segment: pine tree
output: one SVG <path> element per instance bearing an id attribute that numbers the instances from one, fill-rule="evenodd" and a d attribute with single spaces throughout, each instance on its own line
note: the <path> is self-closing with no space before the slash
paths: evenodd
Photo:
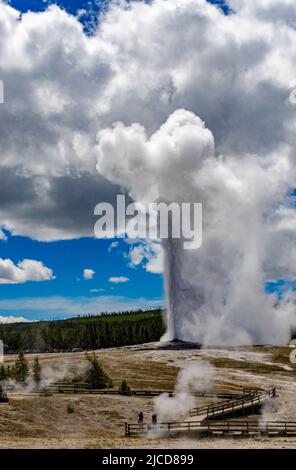
<path id="1" fill-rule="evenodd" d="M 33 366 L 33 378 L 36 385 L 39 386 L 41 379 L 41 366 L 39 362 L 38 356 L 37 355 L 34 359 Z"/>
<path id="2" fill-rule="evenodd" d="M 127 382 L 126 380 L 123 380 L 119 387 L 119 393 L 122 395 L 129 396 L 131 395 L 131 391 L 130 387 Z"/>
<path id="3" fill-rule="evenodd" d="M 7 377 L 7 373 L 4 365 L 2 364 L 0 367 L 0 381 L 3 380 L 5 380 Z"/>
<path id="4" fill-rule="evenodd" d="M 20 382 L 24 382 L 26 379 L 28 375 L 29 371 L 29 367 L 28 362 L 23 352 L 20 352 L 15 364 L 15 376 L 16 380 Z"/>
<path id="5" fill-rule="evenodd" d="M 90 366 L 88 371 L 86 380 L 89 384 L 91 389 L 97 389 L 108 388 L 112 387 L 112 380 L 104 370 L 95 353 L 90 354 L 87 354 L 86 356 Z"/>

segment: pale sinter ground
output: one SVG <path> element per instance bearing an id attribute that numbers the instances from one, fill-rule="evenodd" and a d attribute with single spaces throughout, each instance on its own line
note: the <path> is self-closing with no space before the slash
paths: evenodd
<path id="1" fill-rule="evenodd" d="M 10 404 L 0 404 L 0 448 L 194 448 L 268 448 L 275 447 L 296 448 L 296 438 L 240 438 L 200 437 L 194 433 L 158 438 L 142 437 L 124 438 L 124 421 L 137 422 L 138 411 L 144 411 L 146 421 L 150 419 L 153 408 L 153 399 L 144 397 L 128 397 L 116 395 L 72 395 L 56 394 L 49 396 L 39 396 L 35 394 L 10 393 Z M 173 389 L 178 369 L 197 361 L 208 361 L 216 367 L 215 379 L 210 391 L 239 392 L 243 387 L 254 386 L 265 388 L 277 387 L 279 398 L 273 402 L 272 410 L 266 410 L 265 417 L 269 419 L 296 421 L 295 380 L 296 366 L 289 362 L 290 347 L 276 346 L 232 348 L 209 348 L 201 350 L 156 350 L 153 344 L 139 346 L 101 350 L 97 352 L 106 370 L 112 377 L 115 388 L 125 378 L 133 389 Z M 72 372 L 85 361 L 85 353 L 39 354 L 41 366 L 48 366 Z M 197 406 L 213 401 L 212 399 L 196 398 Z M 6 364 L 15 362 L 16 356 L 6 356 Z M 68 413 L 67 407 L 69 403 L 74 406 L 74 413 Z M 26 355 L 31 362 L 35 355 Z"/>

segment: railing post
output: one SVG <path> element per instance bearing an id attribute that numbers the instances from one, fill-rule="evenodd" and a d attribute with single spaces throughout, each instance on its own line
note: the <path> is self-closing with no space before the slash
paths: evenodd
<path id="1" fill-rule="evenodd" d="M 130 427 L 128 423 L 126 421 L 125 424 L 125 436 L 129 437 L 130 435 Z"/>

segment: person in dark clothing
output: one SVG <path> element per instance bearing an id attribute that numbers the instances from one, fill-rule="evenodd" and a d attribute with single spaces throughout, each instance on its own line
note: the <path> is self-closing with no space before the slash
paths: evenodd
<path id="1" fill-rule="evenodd" d="M 141 411 L 140 413 L 139 411 L 138 418 L 138 422 L 139 424 L 143 424 L 144 417 L 144 413 Z"/>
<path id="2" fill-rule="evenodd" d="M 152 416 L 152 424 L 157 424 L 157 415 L 155 412 Z"/>

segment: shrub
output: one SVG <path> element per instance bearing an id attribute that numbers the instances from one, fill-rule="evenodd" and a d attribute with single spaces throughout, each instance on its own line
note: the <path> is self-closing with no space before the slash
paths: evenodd
<path id="1" fill-rule="evenodd" d="M 75 409 L 74 411 L 74 405 L 70 403 L 68 403 L 67 407 L 67 411 L 69 415 L 70 414 L 74 413 Z"/>
<path id="2" fill-rule="evenodd" d="M 4 391 L 3 390 L 1 383 L 0 386 L 0 402 L 6 402 L 10 401 L 8 399 L 7 393 Z"/>

